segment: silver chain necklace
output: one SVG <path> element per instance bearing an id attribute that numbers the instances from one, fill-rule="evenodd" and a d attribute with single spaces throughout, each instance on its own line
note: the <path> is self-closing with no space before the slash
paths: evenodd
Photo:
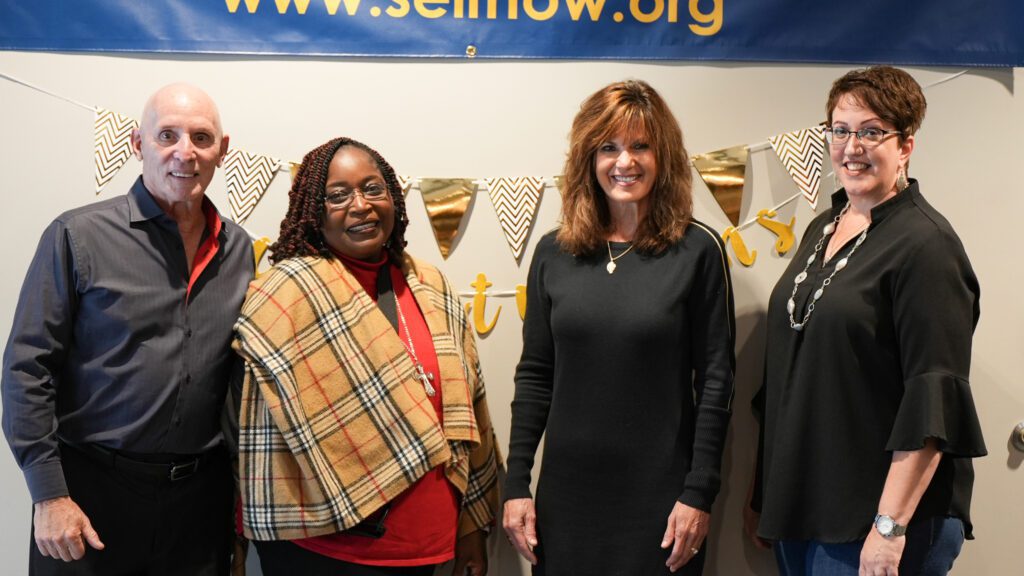
<path id="1" fill-rule="evenodd" d="M 803 319 L 798 323 L 793 315 L 796 307 L 795 296 L 800 284 L 806 279 L 809 268 L 823 247 L 827 238 L 834 233 L 840 220 L 850 209 L 849 201 L 836 217 L 824 227 L 822 236 L 815 246 L 814 252 L 808 258 L 804 270 L 795 277 L 793 290 L 787 303 L 790 325 L 795 331 L 802 331 L 809 320 L 815 308 L 816 303 L 822 296 L 826 287 L 830 285 L 837 273 L 846 267 L 849 259 L 864 241 L 870 228 L 870 224 L 863 231 L 857 239 L 849 254 L 838 261 L 832 273 L 823 280 L 821 287 L 814 292 Z"/>
<path id="2" fill-rule="evenodd" d="M 402 343 L 413 361 L 416 372 L 416 378 L 420 380 L 423 385 L 427 395 L 431 397 L 435 395 L 436 391 L 432 384 L 435 376 L 431 373 L 426 371 L 416 355 L 415 349 L 408 326 L 396 293 L 392 292 L 399 317 L 404 328 L 407 341 Z M 386 269 L 383 273 L 389 273 Z"/>

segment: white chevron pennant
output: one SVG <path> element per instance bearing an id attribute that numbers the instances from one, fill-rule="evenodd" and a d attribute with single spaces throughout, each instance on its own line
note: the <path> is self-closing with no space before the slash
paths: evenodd
<path id="1" fill-rule="evenodd" d="M 278 159 L 262 155 L 249 153 L 234 147 L 227 152 L 224 162 L 225 177 L 232 218 L 238 224 L 244 223 L 265 193 L 273 179 L 280 163 Z"/>
<path id="2" fill-rule="evenodd" d="M 793 179 L 812 208 L 816 208 L 818 197 L 825 143 L 824 134 L 820 126 L 813 127 L 777 135 L 769 138 L 771 146 Z"/>
<path id="3" fill-rule="evenodd" d="M 95 109 L 94 124 L 94 171 L 96 186 L 95 193 L 99 194 L 103 188 L 116 174 L 132 154 L 131 141 L 132 130 L 138 126 L 138 121 L 98 107 Z"/>
<path id="4" fill-rule="evenodd" d="M 407 196 L 415 180 L 415 178 L 411 176 L 396 175 L 402 191 L 403 196 Z"/>
<path id="5" fill-rule="evenodd" d="M 527 238 L 534 219 L 544 185 L 544 179 L 539 177 L 485 178 L 490 197 L 497 213 L 499 221 L 506 239 L 517 261 L 522 256 Z"/>

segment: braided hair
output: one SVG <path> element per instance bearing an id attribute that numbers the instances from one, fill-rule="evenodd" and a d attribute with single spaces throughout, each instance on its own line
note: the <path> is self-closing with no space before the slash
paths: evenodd
<path id="1" fill-rule="evenodd" d="M 344 137 L 333 139 L 307 153 L 298 169 L 289 193 L 289 204 L 286 216 L 282 221 L 278 240 L 271 247 L 270 262 L 276 263 L 288 258 L 303 256 L 319 256 L 323 258 L 334 258 L 323 236 L 322 229 L 325 212 L 325 192 L 329 166 L 338 150 L 348 145 L 362 150 L 368 154 L 383 177 L 394 207 L 395 221 L 391 234 L 385 244 L 388 254 L 393 261 L 399 261 L 407 244 L 404 234 L 408 224 L 408 218 L 402 190 L 392 166 L 377 152 L 363 143 Z"/>

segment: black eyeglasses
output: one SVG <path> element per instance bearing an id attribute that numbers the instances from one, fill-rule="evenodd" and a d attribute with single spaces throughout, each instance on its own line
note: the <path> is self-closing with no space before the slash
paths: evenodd
<path id="1" fill-rule="evenodd" d="M 329 192 L 325 197 L 326 204 L 332 208 L 339 209 L 346 208 L 352 204 L 356 194 L 361 195 L 366 201 L 371 202 L 379 201 L 388 197 L 388 190 L 385 184 L 376 182 L 366 184 L 363 188 L 341 189 Z"/>
<path id="2" fill-rule="evenodd" d="M 833 146 L 845 145 L 852 134 L 864 145 L 871 147 L 879 145 L 887 136 L 895 134 L 902 134 L 902 131 L 892 130 L 887 130 L 875 127 L 865 128 L 856 131 L 852 131 L 844 127 L 826 127 L 824 130 L 826 140 Z"/>

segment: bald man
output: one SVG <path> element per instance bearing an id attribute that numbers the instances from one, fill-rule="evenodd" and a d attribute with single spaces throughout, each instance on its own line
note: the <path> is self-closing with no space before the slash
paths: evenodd
<path id="1" fill-rule="evenodd" d="M 214 101 L 195 86 L 176 84 L 159 89 L 146 103 L 139 128 L 131 135 L 134 154 L 142 163 L 142 174 L 126 195 L 62 213 L 44 232 L 24 282 L 2 364 L 3 430 L 25 478 L 34 504 L 30 573 L 39 575 L 226 574 L 228 570 L 232 501 L 231 475 L 220 424 L 229 379 L 239 366 L 230 346 L 233 326 L 254 268 L 251 244 L 244 230 L 221 217 L 204 193 L 229 146 Z"/>

